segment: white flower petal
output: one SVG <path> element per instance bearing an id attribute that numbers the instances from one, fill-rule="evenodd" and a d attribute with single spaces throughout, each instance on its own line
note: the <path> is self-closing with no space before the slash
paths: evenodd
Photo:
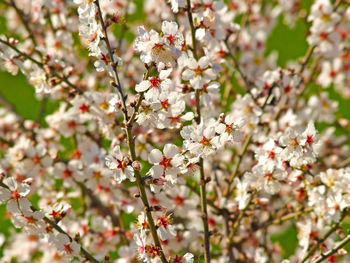
<path id="1" fill-rule="evenodd" d="M 178 153 L 178 149 L 176 145 L 172 144 L 166 144 L 163 151 L 165 156 L 168 158 L 172 158 Z"/>
<path id="2" fill-rule="evenodd" d="M 135 90 L 138 92 L 143 92 L 147 90 L 151 85 L 150 81 L 146 80 L 144 81 L 143 81 L 135 86 Z"/>
<path id="3" fill-rule="evenodd" d="M 150 153 L 149 158 L 150 163 L 154 164 L 159 163 L 162 159 L 162 155 L 161 151 L 157 149 L 153 149 Z"/>

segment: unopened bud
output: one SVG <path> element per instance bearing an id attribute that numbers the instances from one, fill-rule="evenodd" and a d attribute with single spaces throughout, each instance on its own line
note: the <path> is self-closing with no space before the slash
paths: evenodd
<path id="1" fill-rule="evenodd" d="M 5 172 L 4 171 L 0 169 L 0 180 L 3 180 L 5 177 Z"/>
<path id="2" fill-rule="evenodd" d="M 50 78 L 49 83 L 50 86 L 53 87 L 60 83 L 60 81 L 56 78 Z"/>
<path id="3" fill-rule="evenodd" d="M 140 162 L 136 161 L 135 160 L 132 164 L 132 166 L 135 170 L 140 171 L 141 170 L 141 166 Z"/>
<path id="4" fill-rule="evenodd" d="M 118 86 L 114 81 L 110 81 L 110 85 L 116 88 L 118 88 Z"/>
<path id="5" fill-rule="evenodd" d="M 111 18 L 111 21 L 116 24 L 119 24 L 121 21 L 121 16 L 120 16 L 116 14 Z"/>
<path id="6" fill-rule="evenodd" d="M 121 135 L 117 135 L 119 136 L 117 137 L 120 142 L 124 141 L 125 137 L 125 134 L 119 134 Z"/>
<path id="7" fill-rule="evenodd" d="M 224 122 L 225 117 L 225 113 L 221 113 L 219 117 L 219 122 Z"/>
<path id="8" fill-rule="evenodd" d="M 49 55 L 45 55 L 45 57 L 43 59 L 43 63 L 46 64 L 51 60 L 51 56 Z"/>
<path id="9" fill-rule="evenodd" d="M 133 237 L 132 233 L 130 231 L 126 231 L 125 234 L 126 238 L 129 240 L 131 240 Z"/>
<path id="10" fill-rule="evenodd" d="M 258 198 L 257 201 L 258 204 L 261 205 L 267 205 L 269 203 L 269 199 L 267 198 Z"/>
<path id="11" fill-rule="evenodd" d="M 74 241 L 78 242 L 79 244 L 81 237 L 80 239 L 80 234 L 81 233 L 77 232 L 74 237 Z"/>
<path id="12" fill-rule="evenodd" d="M 342 248 L 338 250 L 338 254 L 341 255 L 346 255 L 347 253 L 348 252 L 344 249 Z"/>
<path id="13" fill-rule="evenodd" d="M 11 44 L 15 44 L 14 45 L 18 44 L 18 40 L 15 39 L 11 37 L 9 40 L 10 45 Z"/>
<path id="14" fill-rule="evenodd" d="M 130 101 L 130 106 L 134 108 L 136 105 L 136 101 L 132 101 L 131 103 Z"/>

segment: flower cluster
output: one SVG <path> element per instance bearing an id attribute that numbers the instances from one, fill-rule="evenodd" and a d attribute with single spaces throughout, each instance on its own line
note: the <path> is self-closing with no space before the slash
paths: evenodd
<path id="1" fill-rule="evenodd" d="M 25 118 L 28 112 L 0 90 L 0 224 L 13 223 L 0 237 L 0 262 L 84 262 L 146 263 L 307 262 L 349 262 L 345 245 L 350 241 L 345 225 L 350 214 L 349 119 L 343 110 L 350 96 L 350 8 L 346 1 L 315 0 L 310 7 L 299 1 L 178 0 L 116 1 L 100 0 L 47 1 L 14 0 L 1 3 L 0 21 L 6 21 L 5 34 L 0 36 L 0 68 L 15 76 L 24 75 L 34 88 L 39 110 L 35 117 Z M 308 46 L 304 55 L 290 57 L 292 61 L 284 61 L 270 43 L 283 23 L 287 23 L 292 33 L 303 23 L 307 35 L 303 43 Z M 295 241 L 286 247 L 280 237 L 286 233 Z"/>

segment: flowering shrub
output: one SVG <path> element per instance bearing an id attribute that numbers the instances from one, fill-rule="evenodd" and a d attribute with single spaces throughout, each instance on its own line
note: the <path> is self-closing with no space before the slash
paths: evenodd
<path id="1" fill-rule="evenodd" d="M 159 262 L 164 263 L 221 262 L 349 262 L 346 245 L 350 240 L 347 230 L 350 210 L 349 121 L 338 110 L 339 101 L 350 97 L 350 8 L 348 0 L 315 0 L 308 9 L 300 0 L 265 1 L 261 0 L 170 0 L 129 1 L 125 0 L 57 0 L 53 1 L 25 0 L 1 0 L 0 17 L 4 33 L 0 37 L 0 68 L 12 74 L 26 76 L 42 103 L 39 115 L 35 120 L 24 119 L 4 96 L 0 96 L 0 188 L 0 201 L 17 231 L 10 228 L 0 235 L 0 262 Z M 266 43 L 280 17 L 292 29 L 302 20 L 309 26 L 306 38 L 308 47 L 303 58 L 288 62 L 283 68 L 277 66 L 278 54 L 267 52 Z M 55 110 L 47 114 L 45 108 L 48 103 L 54 103 Z M 13 96 L 22 97 L 13 85 Z"/>

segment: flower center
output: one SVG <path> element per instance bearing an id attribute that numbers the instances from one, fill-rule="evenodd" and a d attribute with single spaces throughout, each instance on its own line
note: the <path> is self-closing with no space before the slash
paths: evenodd
<path id="1" fill-rule="evenodd" d="M 87 104 L 82 104 L 79 109 L 80 109 L 80 112 L 83 113 L 89 112 L 89 105 Z"/>
<path id="2" fill-rule="evenodd" d="M 163 156 L 163 158 L 160 163 L 164 168 L 165 169 L 171 166 L 171 158 L 166 158 L 168 157 Z"/>
<path id="3" fill-rule="evenodd" d="M 184 198 L 178 195 L 174 198 L 175 203 L 180 206 L 183 205 L 184 201 Z"/>
<path id="4" fill-rule="evenodd" d="M 68 168 L 63 171 L 63 176 L 64 178 L 68 178 L 72 177 L 73 173 L 70 169 L 69 170 Z"/>
<path id="5" fill-rule="evenodd" d="M 152 87 L 156 88 L 160 88 L 159 87 L 161 80 L 157 77 L 153 77 L 149 80 L 150 82 Z"/>

